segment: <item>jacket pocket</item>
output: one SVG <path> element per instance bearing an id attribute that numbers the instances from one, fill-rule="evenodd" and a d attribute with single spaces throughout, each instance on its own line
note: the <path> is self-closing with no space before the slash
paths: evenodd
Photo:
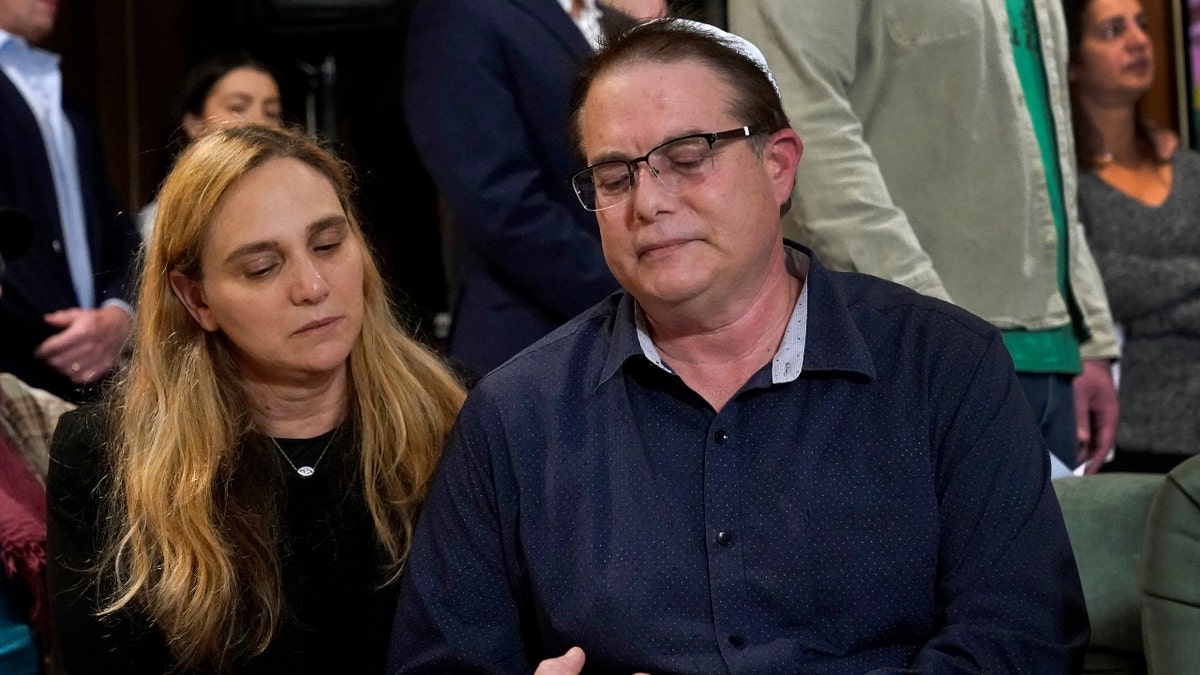
<path id="1" fill-rule="evenodd" d="M 885 20 L 892 40 L 902 46 L 923 46 L 982 34 L 984 19 L 984 9 L 982 0 L 885 0 Z"/>

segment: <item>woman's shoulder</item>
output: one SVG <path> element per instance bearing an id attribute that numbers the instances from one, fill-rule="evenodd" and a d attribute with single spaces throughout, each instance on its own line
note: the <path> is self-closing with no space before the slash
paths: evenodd
<path id="1" fill-rule="evenodd" d="M 89 404 L 63 414 L 59 420 L 50 449 L 50 473 L 60 476 L 73 476 L 77 479 L 94 480 L 99 474 L 100 467 L 105 460 L 109 425 L 109 413 L 105 404 Z"/>
<path id="2" fill-rule="evenodd" d="M 1179 136 L 1171 129 L 1163 127 L 1154 126 L 1149 133 L 1151 142 L 1153 143 L 1155 152 L 1161 161 L 1169 161 L 1176 153 L 1180 146 Z"/>

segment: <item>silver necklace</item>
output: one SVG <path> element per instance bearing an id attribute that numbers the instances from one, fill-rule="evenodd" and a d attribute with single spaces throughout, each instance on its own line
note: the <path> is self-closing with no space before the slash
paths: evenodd
<path id="1" fill-rule="evenodd" d="M 282 448 L 274 437 L 268 436 L 279 452 L 296 473 L 303 477 L 308 477 L 312 476 L 331 445 L 333 439 L 336 434 L 336 430 L 330 433 L 330 437 L 321 453 L 311 465 L 297 466 Z"/>

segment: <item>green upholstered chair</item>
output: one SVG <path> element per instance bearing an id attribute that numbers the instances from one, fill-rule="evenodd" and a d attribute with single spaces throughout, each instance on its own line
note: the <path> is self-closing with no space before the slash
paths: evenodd
<path id="1" fill-rule="evenodd" d="M 1062 510 L 1079 570 L 1091 625 L 1091 642 L 1085 658 L 1084 673 L 1146 673 L 1144 652 L 1140 596 L 1137 581 L 1147 514 L 1164 478 L 1160 475 L 1113 473 L 1060 479 L 1053 482 Z"/>
<path id="2" fill-rule="evenodd" d="M 1168 474 L 1149 511 L 1143 547 L 1139 581 L 1142 592 L 1142 621 L 1146 658 L 1150 674 L 1169 675 L 1200 673 L 1200 455 L 1185 461 Z"/>

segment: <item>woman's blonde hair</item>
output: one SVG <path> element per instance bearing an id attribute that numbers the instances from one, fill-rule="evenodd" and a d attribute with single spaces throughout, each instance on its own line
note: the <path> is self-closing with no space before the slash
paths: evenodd
<path id="1" fill-rule="evenodd" d="M 381 573 L 381 583 L 395 581 L 406 558 L 417 512 L 448 431 L 465 395 L 460 385 L 435 356 L 407 335 L 397 322 L 380 273 L 368 249 L 351 203 L 352 181 L 349 169 L 300 131 L 248 127 L 209 134 L 185 151 L 161 188 L 156 226 L 143 258 L 131 362 L 111 396 L 112 431 L 108 447 L 112 467 L 108 541 L 98 567 L 105 595 L 101 615 L 129 608 L 145 613 L 164 635 L 178 666 L 224 668 L 267 647 L 281 621 L 282 601 L 276 516 L 265 489 L 240 489 L 237 470 L 246 462 L 247 440 L 257 429 L 224 335 L 204 332 L 172 291 L 168 275 L 177 270 L 195 280 L 201 279 L 200 258 L 210 223 L 225 194 L 247 172 L 275 158 L 298 159 L 327 177 L 337 192 L 364 260 L 364 318 L 361 333 L 349 356 L 350 416 L 360 448 L 359 479 L 379 544 L 390 564 Z"/>

